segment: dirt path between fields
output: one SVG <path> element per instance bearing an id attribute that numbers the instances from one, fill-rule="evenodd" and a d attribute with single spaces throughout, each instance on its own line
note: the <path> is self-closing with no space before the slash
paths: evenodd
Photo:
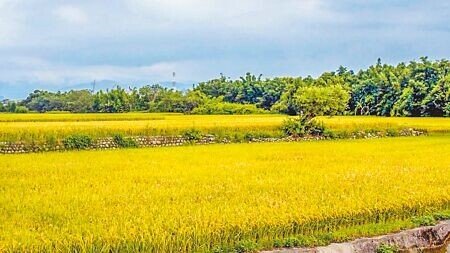
<path id="1" fill-rule="evenodd" d="M 342 243 L 333 243 L 328 246 L 311 248 L 287 248 L 260 252 L 263 253 L 371 253 L 376 252 L 378 248 L 381 244 L 396 245 L 401 252 L 427 252 L 427 250 L 439 248 L 439 251 L 429 251 L 432 252 L 447 252 L 447 246 L 450 235 L 450 220 L 445 220 L 434 226 L 428 226 L 402 231 L 397 233 L 368 238 L 361 238 L 350 242 Z"/>

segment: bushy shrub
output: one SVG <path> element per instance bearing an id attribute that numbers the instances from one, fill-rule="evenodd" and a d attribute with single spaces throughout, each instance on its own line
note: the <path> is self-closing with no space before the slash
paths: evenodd
<path id="1" fill-rule="evenodd" d="M 337 134 L 333 131 L 329 129 L 325 128 L 322 134 L 325 138 L 331 139 L 335 139 L 339 138 L 339 135 Z"/>
<path id="2" fill-rule="evenodd" d="M 84 134 L 74 134 L 66 137 L 63 140 L 64 147 L 67 149 L 87 149 L 92 143 L 92 137 L 88 135 Z"/>
<path id="3" fill-rule="evenodd" d="M 397 129 L 390 128 L 386 129 L 386 135 L 391 137 L 395 137 L 400 135 L 400 133 L 398 129 Z"/>
<path id="4" fill-rule="evenodd" d="M 302 136 L 306 134 L 306 130 L 304 125 L 299 118 L 290 118 L 283 121 L 282 128 L 286 136 Z"/>
<path id="5" fill-rule="evenodd" d="M 196 129 L 192 128 L 194 129 L 190 129 L 183 131 L 182 135 L 184 139 L 185 139 L 191 142 L 196 141 L 201 139 L 202 137 L 200 130 Z"/>
<path id="6" fill-rule="evenodd" d="M 15 113 L 28 113 L 29 111 L 29 109 L 27 107 L 23 106 L 17 106 L 15 110 Z"/>
<path id="7" fill-rule="evenodd" d="M 310 119 L 305 116 L 301 116 L 293 118 L 289 118 L 284 121 L 283 120 L 282 129 L 286 136 L 301 137 L 307 135 L 321 135 L 324 133 L 325 129 L 324 125 L 320 122 L 314 119 Z"/>
<path id="8" fill-rule="evenodd" d="M 304 87 L 299 88 L 294 96 L 294 100 L 298 109 L 308 115 L 313 116 L 330 115 L 330 116 L 342 114 L 345 110 L 348 102 L 350 98 L 350 94 L 343 86 L 339 85 L 333 85 L 329 86 L 322 87 L 318 86 Z"/>
<path id="9" fill-rule="evenodd" d="M 116 133 L 113 137 L 114 142 L 120 147 L 124 148 L 137 147 L 138 147 L 138 143 L 133 139 L 130 137 L 126 137 L 119 133 L 117 135 Z"/>

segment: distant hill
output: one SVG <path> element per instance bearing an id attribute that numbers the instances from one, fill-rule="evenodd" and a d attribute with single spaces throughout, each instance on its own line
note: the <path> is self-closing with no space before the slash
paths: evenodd
<path id="1" fill-rule="evenodd" d="M 109 90 L 115 88 L 119 86 L 123 88 L 132 88 L 136 87 L 138 88 L 147 85 L 159 84 L 164 87 L 171 88 L 176 88 L 174 89 L 185 91 L 183 90 L 191 89 L 193 84 L 197 84 L 199 82 L 191 81 L 176 82 L 174 87 L 172 81 L 163 81 L 151 83 L 144 81 L 140 81 L 132 83 L 123 83 L 111 80 L 101 80 L 95 82 L 95 91 L 104 90 Z M 89 83 L 85 83 L 71 86 L 64 89 L 65 90 L 69 90 L 76 89 L 74 90 L 86 89 L 91 90 L 93 87 L 93 82 Z"/>
<path id="2" fill-rule="evenodd" d="M 80 90 L 86 89 L 91 90 L 93 86 L 93 82 L 87 83 L 82 83 L 74 85 L 60 86 L 55 87 L 50 85 L 40 84 L 19 83 L 13 84 L 6 83 L 0 82 L 0 100 L 7 99 L 23 99 L 25 98 L 36 89 L 40 90 L 44 90 L 56 92 L 57 91 Z M 118 85 L 123 88 L 136 87 L 141 87 L 145 85 L 159 84 L 165 87 L 183 91 L 191 89 L 193 84 L 199 83 L 195 81 L 183 81 L 177 82 L 174 87 L 171 81 L 150 82 L 146 81 L 139 81 L 131 83 L 123 83 L 112 80 L 100 80 L 95 82 L 95 91 L 111 89 L 116 87 Z"/>
<path id="3" fill-rule="evenodd" d="M 33 90 L 31 90 L 26 86 L 21 84 L 13 85 L 6 83 L 0 83 L 0 96 L 1 100 L 6 99 L 19 99 L 24 98 Z"/>
<path id="4" fill-rule="evenodd" d="M 158 83 L 164 87 L 171 88 L 175 88 L 175 89 L 184 91 L 185 90 L 192 89 L 193 85 L 195 85 L 199 82 L 191 81 L 187 81 L 180 83 L 179 82 L 175 83 L 175 86 L 173 86 L 173 83 L 169 81 L 165 81 L 167 82 L 160 82 Z"/>

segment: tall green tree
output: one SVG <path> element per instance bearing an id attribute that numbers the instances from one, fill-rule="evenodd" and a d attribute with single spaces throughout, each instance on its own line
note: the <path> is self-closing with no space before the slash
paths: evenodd
<path id="1" fill-rule="evenodd" d="M 329 86 L 323 87 L 318 86 L 304 87 L 299 88 L 294 98 L 300 113 L 305 115 L 311 118 L 317 116 L 327 115 L 332 116 L 336 115 L 341 114 L 345 111 L 350 96 L 346 89 L 339 85 L 333 85 Z"/>

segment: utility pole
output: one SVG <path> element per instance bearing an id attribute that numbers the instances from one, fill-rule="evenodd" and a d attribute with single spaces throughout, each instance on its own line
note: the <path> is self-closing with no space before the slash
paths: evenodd
<path id="1" fill-rule="evenodd" d="M 94 94 L 95 92 L 96 80 L 94 80 L 92 84 L 92 88 L 91 93 Z"/>
<path id="2" fill-rule="evenodd" d="M 176 84 L 176 72 L 173 72 L 172 75 L 172 85 L 175 90 Z"/>

